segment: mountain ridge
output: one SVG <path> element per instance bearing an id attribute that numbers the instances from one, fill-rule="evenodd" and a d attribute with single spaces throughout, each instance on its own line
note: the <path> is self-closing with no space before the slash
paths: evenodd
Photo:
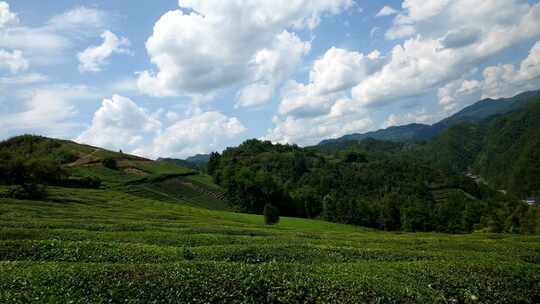
<path id="1" fill-rule="evenodd" d="M 464 108 L 456 113 L 431 125 L 425 124 L 414 123 L 398 126 L 392 126 L 384 129 L 363 133 L 348 134 L 338 138 L 323 140 L 316 145 L 324 145 L 338 142 L 351 141 L 359 141 L 368 138 L 380 140 L 399 142 L 411 142 L 429 140 L 451 127 L 457 124 L 466 122 L 471 123 L 479 122 L 490 117 L 507 113 L 514 111 L 526 105 L 531 98 L 540 97 L 540 90 L 535 90 L 531 91 L 526 91 L 509 98 L 490 99 L 490 98 L 480 100 L 473 104 Z"/>

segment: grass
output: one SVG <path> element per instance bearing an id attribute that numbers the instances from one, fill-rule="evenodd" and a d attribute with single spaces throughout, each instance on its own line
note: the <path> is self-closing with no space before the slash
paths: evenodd
<path id="1" fill-rule="evenodd" d="M 0 303 L 152 303 L 209 303 L 213 302 L 254 303 L 344 302 L 351 303 L 540 303 L 540 236 L 519 236 L 496 234 L 451 235 L 428 233 L 389 233 L 315 220 L 284 218 L 275 226 L 265 226 L 262 216 L 241 214 L 190 207 L 186 204 L 157 200 L 108 189 L 102 190 L 51 188 L 48 201 L 27 201 L 0 199 Z M 195 181 L 203 183 L 205 177 L 196 177 Z"/>

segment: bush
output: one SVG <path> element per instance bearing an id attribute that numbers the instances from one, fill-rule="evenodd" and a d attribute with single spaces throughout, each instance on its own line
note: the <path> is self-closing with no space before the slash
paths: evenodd
<path id="1" fill-rule="evenodd" d="M 265 222 L 267 225 L 271 225 L 275 224 L 279 222 L 279 210 L 274 206 L 270 204 L 266 204 L 264 207 L 264 214 Z"/>
<path id="2" fill-rule="evenodd" d="M 113 158 L 108 157 L 108 158 L 103 159 L 102 163 L 104 167 L 114 170 L 118 170 L 117 161 Z"/>
<path id="3" fill-rule="evenodd" d="M 11 186 L 8 191 L 7 197 L 22 200 L 37 200 L 46 198 L 47 194 L 46 186 L 33 183 L 26 184 Z"/>

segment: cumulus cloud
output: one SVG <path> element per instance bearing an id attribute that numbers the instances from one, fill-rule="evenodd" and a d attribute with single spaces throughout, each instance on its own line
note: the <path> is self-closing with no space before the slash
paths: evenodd
<path id="1" fill-rule="evenodd" d="M 116 150 L 122 149 L 127 150 L 134 150 L 144 143 L 145 136 L 152 136 L 158 133 L 161 128 L 161 123 L 153 117 L 144 109 L 138 106 L 129 98 L 118 95 L 113 95 L 111 99 L 104 99 L 100 108 L 95 112 L 91 126 L 75 139 L 76 141 Z"/>
<path id="2" fill-rule="evenodd" d="M 284 31 L 275 37 L 273 44 L 271 48 L 265 48 L 257 52 L 250 64 L 250 73 L 253 77 L 254 82 L 248 85 L 240 91 L 236 107 L 246 107 L 263 104 L 270 100 L 276 87 L 294 72 L 294 71 L 300 64 L 304 56 L 310 51 L 311 43 L 302 41 L 296 34 Z"/>
<path id="3" fill-rule="evenodd" d="M 384 6 L 376 15 L 376 17 L 388 16 L 393 15 L 398 13 L 398 11 L 393 8 L 389 6 Z"/>
<path id="4" fill-rule="evenodd" d="M 130 52 L 126 47 L 130 44 L 128 39 L 123 37 L 119 38 L 113 33 L 108 30 L 102 33 L 103 42 L 101 45 L 89 47 L 78 54 L 79 66 L 79 70 L 82 72 L 100 72 L 108 62 L 108 58 L 114 54 L 112 53 L 122 54 L 126 54 Z"/>
<path id="5" fill-rule="evenodd" d="M 138 84 L 141 91 L 151 96 L 174 96 L 184 94 L 203 94 L 247 80 L 260 52 L 266 49 L 272 49 L 272 44 L 283 31 L 289 28 L 314 28 L 320 21 L 321 15 L 325 13 L 336 14 L 353 6 L 353 0 L 321 0 L 311 1 L 303 0 L 249 1 L 187 0 L 178 2 L 182 10 L 167 11 L 155 24 L 153 33 L 146 43 L 146 48 L 152 62 L 157 68 L 157 72 L 145 71 L 140 74 Z"/>
<path id="6" fill-rule="evenodd" d="M 273 96 L 274 88 L 271 84 L 264 82 L 257 82 L 248 85 L 242 89 L 239 93 L 237 102 L 235 108 L 245 107 L 249 107 L 264 104 L 268 102 Z"/>
<path id="7" fill-rule="evenodd" d="M 95 93 L 85 86 L 59 85 L 50 85 L 27 90 L 21 94 L 22 100 L 16 102 L 22 106 L 18 110 L 0 115 L 0 129 L 4 135 L 9 134 L 25 132 L 38 132 L 45 135 L 63 137 L 70 134 L 76 128 L 81 127 L 81 124 L 72 120 L 78 113 L 77 109 L 80 102 L 91 100 L 96 97 Z"/>
<path id="8" fill-rule="evenodd" d="M 283 117 L 276 116 L 273 120 L 275 127 L 269 129 L 267 134 L 264 139 L 279 143 L 295 143 L 301 145 L 312 145 L 317 143 L 323 139 L 332 138 L 336 138 L 350 133 L 365 132 L 373 129 L 373 121 L 368 117 L 366 113 L 350 112 L 342 112 L 341 115 L 326 114 L 318 116 L 302 117 L 289 116 Z M 343 103 L 351 102 L 347 100 L 342 100 Z"/>
<path id="9" fill-rule="evenodd" d="M 287 84 L 283 90 L 279 113 L 282 117 L 275 118 L 276 128 L 269 131 L 273 138 L 290 139 L 295 136 L 287 137 L 286 131 L 294 132 L 286 126 L 294 125 L 298 129 L 300 123 L 308 124 L 312 121 L 331 121 L 329 113 L 346 113 L 357 111 L 357 117 L 361 117 L 362 113 L 415 97 L 435 93 L 440 87 L 440 99 L 447 98 L 443 107 L 445 111 L 455 111 L 457 105 L 449 99 L 454 91 L 465 96 L 479 85 L 473 81 L 450 85 L 449 84 L 463 78 L 478 65 L 507 48 L 540 35 L 540 4 L 531 5 L 522 0 L 468 1 L 428 1 L 406 0 L 403 4 L 403 11 L 396 16 L 392 30 L 402 32 L 399 38 L 408 38 L 402 43 L 395 45 L 388 55 L 372 63 L 368 60 L 370 56 L 362 56 L 348 52 L 343 54 L 331 50 L 323 57 L 330 59 L 326 73 L 317 73 L 317 66 L 323 66 L 324 60 L 314 64 L 310 76 L 310 83 L 302 84 L 292 81 Z M 500 69 L 487 69 L 487 80 L 492 79 L 496 83 L 496 76 L 508 79 L 526 78 L 524 73 L 519 73 L 507 67 Z M 414 121 L 407 117 L 400 117 L 394 116 L 393 122 Z M 420 113 L 427 121 L 430 117 L 437 117 L 437 113 Z M 530 67 L 534 71 L 534 60 L 530 59 Z M 348 98 L 350 92 L 351 101 L 338 103 Z M 444 88 L 448 83 L 448 93 L 444 93 Z M 406 37 L 415 34 L 411 39 Z"/>
<path id="10" fill-rule="evenodd" d="M 480 98 L 481 82 L 477 80 L 467 80 L 460 78 L 460 79 L 450 82 L 439 89 L 437 94 L 439 99 L 439 103 L 443 108 L 443 113 L 451 114 L 455 112 L 461 108 Z"/>
<path id="11" fill-rule="evenodd" d="M 352 132 L 364 131 L 372 127 L 373 123 L 359 106 L 357 102 L 347 97 L 349 89 L 375 70 L 382 61 L 379 52 L 375 51 L 367 55 L 361 53 L 333 47 L 328 50 L 325 54 L 313 62 L 309 75 L 309 83 L 305 84 L 299 83 L 293 80 L 288 81 L 282 90 L 279 111 L 280 116 L 276 116 L 273 120 L 275 127 L 269 130 L 265 138 L 278 142 L 284 142 L 304 144 L 313 144 L 326 137 L 337 137 Z"/>
<path id="12" fill-rule="evenodd" d="M 444 35 L 451 29 L 473 29 L 478 32 L 484 32 L 495 31 L 502 27 L 509 27 L 515 24 L 516 20 L 520 20 L 530 9 L 530 5 L 525 0 L 494 0 L 490 1 L 476 0 L 448 0 L 434 1 L 412 0 L 404 0 L 402 4 L 403 11 L 395 17 L 393 26 L 388 30 L 386 38 L 390 39 L 405 38 L 417 33 L 429 38 L 440 37 Z"/>
<path id="13" fill-rule="evenodd" d="M 483 1 L 474 7 L 475 2 L 464 2 L 460 0 L 429 5 L 424 1 L 405 1 L 404 5 L 407 15 L 398 15 L 396 19 L 398 24 L 414 25 L 417 36 L 409 39 L 393 48 L 388 61 L 381 69 L 358 84 L 352 91 L 352 96 L 363 106 L 381 106 L 398 101 L 404 98 L 427 94 L 450 82 L 460 78 L 484 60 L 515 44 L 540 35 L 540 4 L 530 5 L 521 1 Z M 438 30 L 421 25 L 421 21 L 439 19 L 451 20 Z M 456 18 L 464 22 L 455 22 Z"/>
<path id="14" fill-rule="evenodd" d="M 18 23 L 18 18 L 16 14 L 10 11 L 10 7 L 8 3 L 3 1 L 0 1 L 0 28 L 10 24 L 14 24 Z"/>
<path id="15" fill-rule="evenodd" d="M 451 112 L 480 98 L 490 98 L 494 99 L 511 97 L 526 90 L 537 89 L 540 84 L 540 40 L 531 47 L 528 55 L 517 67 L 511 64 L 502 64 L 486 67 L 482 73 L 483 79 L 477 80 L 458 79 L 445 85 L 438 90 L 439 102 L 446 110 Z"/>
<path id="16" fill-rule="evenodd" d="M 381 128 L 386 128 L 394 126 L 400 126 L 409 124 L 413 123 L 430 124 L 435 122 L 442 117 L 438 115 L 431 113 L 424 108 L 411 112 L 405 113 L 391 113 L 382 125 Z"/>
<path id="17" fill-rule="evenodd" d="M 4 50 L 0 49 L 0 70 L 5 69 L 12 73 L 17 73 L 21 71 L 27 70 L 29 66 L 28 60 L 26 60 L 20 50 L 15 50 L 11 52 Z"/>
<path id="18" fill-rule="evenodd" d="M 208 153 L 214 151 L 221 151 L 227 144 L 232 143 L 236 144 L 235 140 L 246 130 L 236 117 L 230 118 L 216 111 L 202 112 L 193 113 L 185 118 L 181 118 L 179 114 L 171 111 L 166 112 L 162 109 L 152 113 L 136 104 L 132 99 L 119 95 L 114 95 L 109 99 L 104 99 L 100 107 L 94 114 L 91 125 L 76 138 L 77 142 L 99 146 L 114 150 L 122 150 L 139 155 L 154 158 L 166 156 L 175 157 L 185 157 L 200 153 Z M 166 121 L 160 120 L 165 115 Z"/>
<path id="19" fill-rule="evenodd" d="M 380 57 L 379 53 L 375 51 L 367 56 L 361 53 L 338 48 L 332 47 L 321 57 L 314 61 L 309 77 L 310 82 L 307 84 L 302 84 L 295 81 L 289 81 L 285 86 L 282 92 L 282 98 L 279 109 L 279 113 L 283 115 L 294 115 L 299 116 L 320 115 L 328 112 L 331 107 L 338 98 L 337 95 L 350 88 L 363 79 L 377 66 Z"/>
<path id="20" fill-rule="evenodd" d="M 247 130 L 236 117 L 228 117 L 219 112 L 213 111 L 209 112 L 202 112 L 185 119 L 179 120 L 170 126 L 164 129 L 162 133 L 153 140 L 151 146 L 142 147 L 135 151 L 135 153 L 155 157 L 161 156 L 184 157 L 202 153 L 208 153 L 214 151 L 220 151 L 225 148 L 227 144 L 238 144 L 234 141 Z"/>

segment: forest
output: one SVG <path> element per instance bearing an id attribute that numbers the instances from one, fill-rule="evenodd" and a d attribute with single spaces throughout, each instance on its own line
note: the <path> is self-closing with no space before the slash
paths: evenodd
<path id="1" fill-rule="evenodd" d="M 369 138 L 358 141 L 344 141 L 303 148 L 293 145 L 284 145 L 253 139 L 233 148 L 229 148 L 221 154 L 212 153 L 208 165 L 208 173 L 212 175 L 215 182 L 225 188 L 228 201 L 236 211 L 260 214 L 266 204 L 273 204 L 282 215 L 311 218 L 321 218 L 329 221 L 389 230 L 465 233 L 477 231 L 524 233 L 535 233 L 537 208 L 523 203 L 522 198 L 539 194 L 540 185 L 540 103 L 532 102 L 527 106 L 507 114 L 492 116 L 478 123 L 463 123 L 457 124 L 429 141 L 398 143 Z M 469 177 L 472 171 L 482 177 L 479 181 Z"/>

